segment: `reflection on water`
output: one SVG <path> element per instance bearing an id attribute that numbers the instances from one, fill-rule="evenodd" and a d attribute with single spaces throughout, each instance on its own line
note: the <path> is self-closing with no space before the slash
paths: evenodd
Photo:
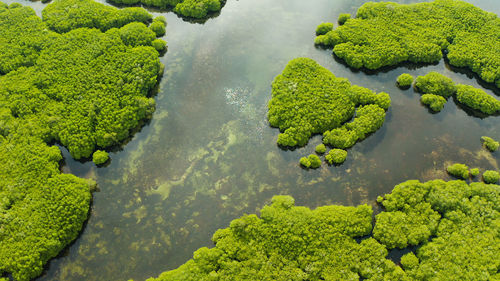
<path id="1" fill-rule="evenodd" d="M 169 45 L 168 53 L 162 59 L 166 69 L 157 98 L 157 109 L 151 121 L 121 151 L 111 153 L 111 164 L 104 168 L 96 168 L 91 162 L 82 164 L 67 158 L 63 170 L 85 177 L 95 177 L 98 183 L 89 221 L 79 239 L 58 258 L 52 261 L 46 273 L 38 280 L 143 280 L 184 263 L 198 247 L 211 245 L 210 238 L 216 229 L 227 226 L 230 220 L 246 213 L 255 213 L 276 194 L 290 194 L 296 198 L 297 205 L 315 206 L 334 203 L 351 205 L 366 203 L 373 205 L 377 196 L 390 191 L 395 184 L 410 178 L 425 180 L 437 178 L 450 179 L 443 170 L 450 162 L 463 162 L 471 166 L 498 169 L 499 152 L 491 153 L 481 148 L 480 136 L 485 135 L 500 138 L 499 117 L 473 118 L 450 101 L 439 114 L 431 114 L 420 104 L 419 95 L 410 90 L 400 90 L 395 86 L 396 77 L 405 71 L 417 77 L 434 70 L 453 78 L 455 82 L 481 87 L 473 77 L 451 71 L 445 63 L 422 67 L 407 66 L 370 74 L 354 71 L 335 61 L 330 51 L 313 47 L 315 27 L 323 21 L 333 21 L 342 12 L 353 13 L 365 0 L 272 0 L 229 0 L 219 17 L 209 20 L 203 25 L 186 23 L 171 13 L 166 14 L 168 25 L 166 39 Z M 389 93 L 393 101 L 384 126 L 373 135 L 349 150 L 348 160 L 339 167 L 323 166 L 316 170 L 305 171 L 299 168 L 298 159 L 314 151 L 314 147 L 322 141 L 320 136 L 314 136 L 306 147 L 290 151 L 282 151 L 276 146 L 277 130 L 269 127 L 266 118 L 271 82 L 283 69 L 289 60 L 300 56 L 313 58 L 338 76 L 348 78 L 354 84 Z M 498 13 L 497 0 L 476 0 L 471 2 Z M 22 2 L 40 7 L 39 2 Z"/>

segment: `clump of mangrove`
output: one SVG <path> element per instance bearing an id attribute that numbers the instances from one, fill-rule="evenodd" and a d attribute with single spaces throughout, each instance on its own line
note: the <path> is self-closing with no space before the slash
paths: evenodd
<path id="1" fill-rule="evenodd" d="M 106 151 L 98 150 L 94 152 L 92 156 L 92 160 L 96 165 L 100 165 L 103 164 L 108 161 L 109 157 L 108 153 Z"/>
<path id="2" fill-rule="evenodd" d="M 413 76 L 407 73 L 403 73 L 397 77 L 397 85 L 401 88 L 405 89 L 410 87 L 412 85 L 413 81 Z"/>
<path id="3" fill-rule="evenodd" d="M 162 273 L 158 278 L 151 278 L 147 281 L 180 280 L 243 280 L 247 279 L 270 280 L 426 280 L 450 280 L 458 276 L 465 280 L 493 280 L 498 274 L 500 239 L 497 234 L 500 215 L 496 204 L 500 198 L 500 186 L 481 183 L 468 184 L 460 180 L 447 182 L 436 180 L 423 183 L 412 179 L 396 186 L 391 193 L 377 199 L 385 209 L 375 217 L 375 226 L 372 225 L 373 211 L 370 206 L 347 207 L 334 205 L 320 207 L 314 210 L 304 207 L 294 206 L 294 199 L 289 196 L 274 196 L 271 205 L 263 208 L 260 215 L 246 215 L 231 222 L 228 228 L 218 230 L 213 236 L 214 248 L 201 248 L 194 253 L 193 258 L 176 269 Z M 411 249 L 401 258 L 401 267 L 387 258 L 389 249 L 419 246 Z"/>
<path id="4" fill-rule="evenodd" d="M 430 94 L 424 94 L 421 96 L 421 100 L 422 104 L 427 105 L 432 111 L 437 112 L 441 111 L 444 107 L 447 101 L 444 97 L 438 95 Z"/>
<path id="5" fill-rule="evenodd" d="M 225 2 L 224 0 L 111 0 L 111 2 L 116 4 L 131 5 L 135 5 L 140 3 L 144 5 L 163 9 L 172 8 L 174 12 L 184 17 L 200 19 L 206 18 L 209 14 L 220 11 L 222 6 Z"/>
<path id="6" fill-rule="evenodd" d="M 156 36 L 145 24 L 151 19 L 151 15 L 141 8 L 134 8 L 121 10 L 88 0 L 69 0 L 50 3 L 43 12 L 43 20 L 30 8 L 16 3 L 8 6 L 0 2 L 0 113 L 0 276 L 10 275 L 16 280 L 31 280 L 42 273 L 44 265 L 77 237 L 88 214 L 92 191 L 96 182 L 60 172 L 59 167 L 62 156 L 58 147 L 51 144 L 58 142 L 67 147 L 73 157 L 77 159 L 90 157 L 95 150 L 118 144 L 130 135 L 130 131 L 151 115 L 155 104 L 149 93 L 157 83 L 157 77 L 160 70 L 159 54 L 151 45 Z M 102 153 L 96 152 L 95 163 L 103 161 Z"/>
<path id="7" fill-rule="evenodd" d="M 333 149 L 328 152 L 328 153 L 325 157 L 325 158 L 330 165 L 337 164 L 341 164 L 346 161 L 347 155 L 347 151 L 346 151 L 342 149 Z"/>
<path id="8" fill-rule="evenodd" d="M 497 184 L 500 178 L 500 173 L 496 171 L 492 170 L 488 170 L 483 173 L 483 181 L 486 183 L 491 184 Z"/>
<path id="9" fill-rule="evenodd" d="M 500 143 L 492 138 L 487 136 L 482 136 L 481 138 L 481 142 L 482 140 L 484 146 L 490 151 L 492 152 L 497 151 L 500 146 Z"/>
<path id="10" fill-rule="evenodd" d="M 451 175 L 455 177 L 465 179 L 469 179 L 469 168 L 467 165 L 458 163 L 456 163 L 447 167 L 447 172 Z"/>
<path id="11" fill-rule="evenodd" d="M 310 168 L 315 169 L 320 167 L 321 165 L 321 159 L 317 156 L 318 155 L 312 154 L 307 157 L 302 157 L 300 160 L 300 164 L 306 168 Z"/>
<path id="12" fill-rule="evenodd" d="M 495 83 L 500 88 L 500 37 L 500 20 L 497 15 L 482 10 L 468 3 L 458 0 L 437 0 L 430 2 L 405 5 L 391 2 L 369 2 L 362 5 L 357 11 L 356 17 L 348 20 L 334 30 L 319 36 L 315 39 L 315 43 L 333 48 L 333 53 L 352 67 L 357 68 L 378 69 L 385 66 L 393 66 L 403 62 L 422 63 L 430 63 L 439 62 L 445 53 L 451 65 L 458 67 L 465 67 L 476 73 L 486 82 Z"/>
<path id="13" fill-rule="evenodd" d="M 315 152 L 319 154 L 323 154 L 325 153 L 327 149 L 325 145 L 324 144 L 320 144 L 316 146 L 315 151 Z"/>

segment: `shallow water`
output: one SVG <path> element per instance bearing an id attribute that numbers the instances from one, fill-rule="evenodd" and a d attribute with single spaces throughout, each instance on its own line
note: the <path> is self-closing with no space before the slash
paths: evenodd
<path id="1" fill-rule="evenodd" d="M 450 100 L 441 113 L 431 114 L 419 101 L 420 95 L 411 90 L 400 90 L 395 85 L 396 77 L 405 71 L 415 76 L 437 70 L 458 82 L 482 87 L 474 77 L 452 71 L 443 61 L 436 65 L 421 67 L 400 67 L 372 74 L 351 70 L 333 58 L 330 51 L 313 47 L 315 27 L 323 21 L 335 21 L 339 13 L 353 12 L 365 1 L 339 0 L 228 0 L 220 15 L 202 24 L 192 24 L 184 21 L 172 13 L 166 13 L 168 52 L 161 60 L 167 67 L 156 98 L 157 108 L 151 121 L 120 150 L 110 153 L 112 161 L 107 167 L 97 168 L 90 162 L 82 164 L 71 159 L 63 148 L 66 163 L 62 171 L 97 179 L 99 191 L 95 193 L 89 220 L 80 237 L 58 258 L 51 261 L 47 270 L 39 280 L 143 280 L 186 262 L 197 248 L 211 245 L 210 238 L 215 230 L 229 225 L 230 220 L 247 213 L 255 213 L 276 194 L 294 195 L 297 204 L 312 207 L 327 204 L 375 204 L 375 197 L 391 191 L 394 185 L 408 179 L 449 179 L 444 168 L 451 162 L 462 162 L 472 166 L 498 170 L 500 154 L 487 152 L 481 147 L 480 136 L 485 135 L 500 139 L 499 117 L 479 118 L 470 116 Z M 347 78 L 354 84 L 389 93 L 393 101 L 384 126 L 374 134 L 348 151 L 348 160 L 338 168 L 324 165 L 320 169 L 307 171 L 299 168 L 298 159 L 313 152 L 321 137 L 316 135 L 306 147 L 290 151 L 281 150 L 276 144 L 278 129 L 269 128 L 266 117 L 271 82 L 283 69 L 288 61 L 300 56 L 313 58 L 337 76 Z M 470 2 L 499 15 L 500 9 L 497 0 L 479 0 Z M 39 2 L 20 2 L 40 10 L 44 5 Z"/>

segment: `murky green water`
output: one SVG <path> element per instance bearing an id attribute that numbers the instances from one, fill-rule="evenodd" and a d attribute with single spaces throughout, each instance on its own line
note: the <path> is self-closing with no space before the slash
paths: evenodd
<path id="1" fill-rule="evenodd" d="M 230 220 L 246 213 L 255 213 L 276 194 L 289 194 L 295 197 L 298 204 L 313 207 L 332 203 L 354 205 L 364 203 L 375 205 L 374 198 L 390 191 L 394 185 L 407 179 L 427 180 L 436 178 L 449 179 L 444 170 L 450 161 L 463 162 L 473 166 L 498 169 L 500 154 L 487 152 L 481 148 L 480 136 L 485 135 L 500 138 L 499 117 L 479 118 L 470 116 L 451 100 L 440 114 L 432 114 L 419 103 L 419 95 L 410 90 L 402 91 L 395 86 L 396 77 L 405 71 L 418 76 L 436 70 L 459 82 L 481 87 L 474 77 L 451 71 L 445 63 L 423 67 L 402 67 L 374 74 L 353 71 L 333 59 L 331 51 L 314 48 L 314 28 L 323 21 L 334 21 L 340 12 L 354 12 L 365 1 L 335 0 L 228 0 L 219 17 L 208 20 L 204 25 L 186 23 L 170 12 L 166 14 L 168 23 L 166 39 L 170 48 L 162 61 L 167 67 L 157 97 L 157 109 L 151 121 L 120 150 L 110 154 L 112 161 L 108 167 L 98 169 L 91 163 L 73 162 L 65 150 L 66 164 L 62 170 L 84 177 L 96 178 L 100 191 L 95 193 L 90 218 L 79 239 L 58 258 L 51 261 L 46 272 L 39 280 L 143 280 L 186 262 L 197 248 L 211 245 L 210 238 L 215 229 L 228 226 Z M 321 142 L 321 136 L 314 137 L 306 147 L 292 151 L 281 151 L 276 144 L 278 129 L 269 128 L 266 117 L 271 82 L 289 60 L 301 56 L 313 58 L 338 76 L 349 78 L 352 83 L 375 90 L 389 92 L 393 101 L 383 128 L 350 150 L 347 162 L 338 167 L 323 166 L 317 170 L 305 171 L 298 166 L 299 158 L 313 152 L 315 146 Z M 470 2 L 499 15 L 500 9 L 497 0 L 475 0 Z M 45 6 L 39 2 L 21 2 L 40 10 Z"/>

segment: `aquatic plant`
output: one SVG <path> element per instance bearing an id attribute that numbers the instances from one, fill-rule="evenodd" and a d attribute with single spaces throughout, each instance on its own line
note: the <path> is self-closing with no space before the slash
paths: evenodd
<path id="1" fill-rule="evenodd" d="M 423 76 L 418 76 L 416 79 L 415 86 L 421 93 L 428 94 L 438 95 L 443 97 L 446 99 L 453 95 L 457 90 L 456 86 L 452 79 L 445 76 L 439 73 L 435 72 L 430 72 Z"/>
<path id="2" fill-rule="evenodd" d="M 447 171 L 449 174 L 458 178 L 467 179 L 469 178 L 469 167 L 464 164 L 456 163 L 447 167 Z"/>
<path id="3" fill-rule="evenodd" d="M 109 157 L 108 153 L 106 151 L 98 150 L 94 152 L 92 156 L 92 160 L 96 165 L 100 165 L 108 161 Z"/>
<path id="4" fill-rule="evenodd" d="M 500 148 L 500 143 L 497 141 L 496 141 L 490 137 L 486 136 L 482 136 L 481 138 L 481 142 L 482 140 L 484 146 L 489 150 L 493 152 L 498 150 L 499 146 Z"/>
<path id="5" fill-rule="evenodd" d="M 345 22 L 351 18 L 351 14 L 345 13 L 341 13 L 339 16 L 337 21 L 339 25 L 343 25 Z"/>
<path id="6" fill-rule="evenodd" d="M 478 168 L 474 168 L 470 169 L 470 175 L 473 177 L 475 177 L 479 175 L 480 171 Z"/>
<path id="7" fill-rule="evenodd" d="M 423 94 L 421 97 L 421 102 L 426 105 L 435 112 L 438 112 L 442 110 L 447 101 L 444 97 L 438 95 L 430 94 Z"/>
<path id="8" fill-rule="evenodd" d="M 139 8 L 121 10 L 89 1 L 55 1 L 44 10 L 44 20 L 39 18 L 32 9 L 19 4 L 7 6 L 0 3 L 0 50 L 6 50 L 0 56 L 0 68 L 4 75 L 0 77 L 0 276 L 11 275 L 16 280 L 29 280 L 41 274 L 44 265 L 77 237 L 87 216 L 91 197 L 90 190 L 95 187 L 95 182 L 59 172 L 59 163 L 62 157 L 58 147 L 47 145 L 56 141 L 67 147 L 73 157 L 77 159 L 91 156 L 97 146 L 104 148 L 119 143 L 130 135 L 130 130 L 136 127 L 154 111 L 154 100 L 148 96 L 156 83 L 160 69 L 159 54 L 150 44 L 157 37 L 143 22 L 151 18 L 150 14 Z M 96 163 L 103 160 L 103 153 L 96 152 Z"/>
<path id="9" fill-rule="evenodd" d="M 495 278 L 500 260 L 498 253 L 500 249 L 500 239 L 497 234 L 497 222 L 500 216 L 495 204 L 500 198 L 500 186 L 481 183 L 468 184 L 463 181 L 446 182 L 439 180 L 423 183 L 413 180 L 398 184 L 392 192 L 378 199 L 385 209 L 375 217 L 375 225 L 372 232 L 372 207 L 365 205 L 355 207 L 325 206 L 312 210 L 308 208 L 294 206 L 294 198 L 287 196 L 274 196 L 271 205 L 261 209 L 261 216 L 249 215 L 233 220 L 228 228 L 218 230 L 212 237 L 215 247 L 209 249 L 204 247 L 195 252 L 192 259 L 176 269 L 162 273 L 158 278 L 151 278 L 147 281 L 180 280 L 244 280 L 248 279 L 265 280 L 357 280 L 361 279 L 378 280 L 450 280 L 458 276 L 465 280 L 487 280 Z M 416 252 L 410 251 L 401 258 L 402 269 L 387 258 L 389 248 L 418 245 Z"/>
<path id="10" fill-rule="evenodd" d="M 316 30 L 316 35 L 321 35 L 325 34 L 330 31 L 333 30 L 334 25 L 332 23 L 326 22 L 328 23 L 322 23 L 319 25 L 318 26 Z"/>
<path id="11" fill-rule="evenodd" d="M 485 183 L 492 184 L 498 183 L 498 182 L 500 179 L 500 173 L 496 171 L 492 170 L 488 170 L 483 173 L 483 180 Z"/>
<path id="12" fill-rule="evenodd" d="M 413 81 L 413 76 L 407 73 L 403 73 L 397 77 L 397 81 L 398 87 L 403 88 L 408 88 L 412 85 Z"/>
<path id="13" fill-rule="evenodd" d="M 392 66 L 403 62 L 424 63 L 438 62 L 445 52 L 450 64 L 457 67 L 466 67 L 476 73 L 486 82 L 495 83 L 500 88 L 500 74 L 498 70 L 500 66 L 500 20 L 496 14 L 486 12 L 466 2 L 457 0 L 436 0 L 429 3 L 421 3 L 406 5 L 389 2 L 369 2 L 362 5 L 357 11 L 356 18 L 350 19 L 344 24 L 329 32 L 316 38 L 315 43 L 333 48 L 334 54 L 345 61 L 350 67 L 359 68 L 378 69 L 385 66 Z"/>
<path id="14" fill-rule="evenodd" d="M 340 149 L 331 149 L 325 157 L 325 158 L 330 165 L 337 164 L 341 164 L 346 161 L 347 155 L 347 151 Z"/>
<path id="15" fill-rule="evenodd" d="M 350 146 L 354 145 L 356 141 L 362 139 L 382 126 L 385 119 L 385 111 L 390 105 L 390 96 L 385 93 L 376 94 L 369 90 L 358 86 L 351 86 L 347 79 L 335 77 L 332 73 L 309 58 L 298 58 L 290 61 L 281 74 L 274 79 L 272 86 L 272 97 L 269 103 L 268 119 L 271 126 L 279 128 L 282 133 L 278 136 L 277 143 L 282 146 L 292 147 L 303 146 L 307 143 L 312 134 L 319 133 L 326 133 L 330 130 L 337 128 L 347 131 L 352 135 Z M 359 105 L 363 105 L 356 112 L 356 117 L 353 122 L 342 125 L 354 115 L 355 107 Z M 328 141 L 324 139 L 324 144 L 333 144 Z"/>
<path id="16" fill-rule="evenodd" d="M 166 31 L 166 20 L 163 16 L 159 16 L 159 17 L 154 18 L 153 22 L 151 23 L 149 27 L 156 35 L 156 37 L 159 37 L 165 35 Z"/>
<path id="17" fill-rule="evenodd" d="M 132 5 L 136 4 L 141 3 L 145 5 L 164 9 L 167 8 L 173 8 L 174 12 L 181 15 L 185 17 L 201 19 L 206 18 L 209 13 L 220 11 L 222 6 L 225 2 L 221 0 L 111 0 L 111 2 L 117 4 Z"/>
<path id="18" fill-rule="evenodd" d="M 321 160 L 317 155 L 313 154 L 312 154 L 307 157 L 304 157 L 300 158 L 300 163 L 303 167 L 315 169 L 321 166 Z"/>
<path id="19" fill-rule="evenodd" d="M 326 151 L 326 146 L 324 144 L 320 144 L 316 146 L 315 151 L 316 153 L 320 154 L 324 154 Z"/>
<path id="20" fill-rule="evenodd" d="M 500 112 L 500 101 L 489 95 L 482 90 L 469 85 L 457 84 L 457 90 L 456 97 L 458 102 L 468 107 L 479 111 L 489 115 L 494 114 Z"/>

